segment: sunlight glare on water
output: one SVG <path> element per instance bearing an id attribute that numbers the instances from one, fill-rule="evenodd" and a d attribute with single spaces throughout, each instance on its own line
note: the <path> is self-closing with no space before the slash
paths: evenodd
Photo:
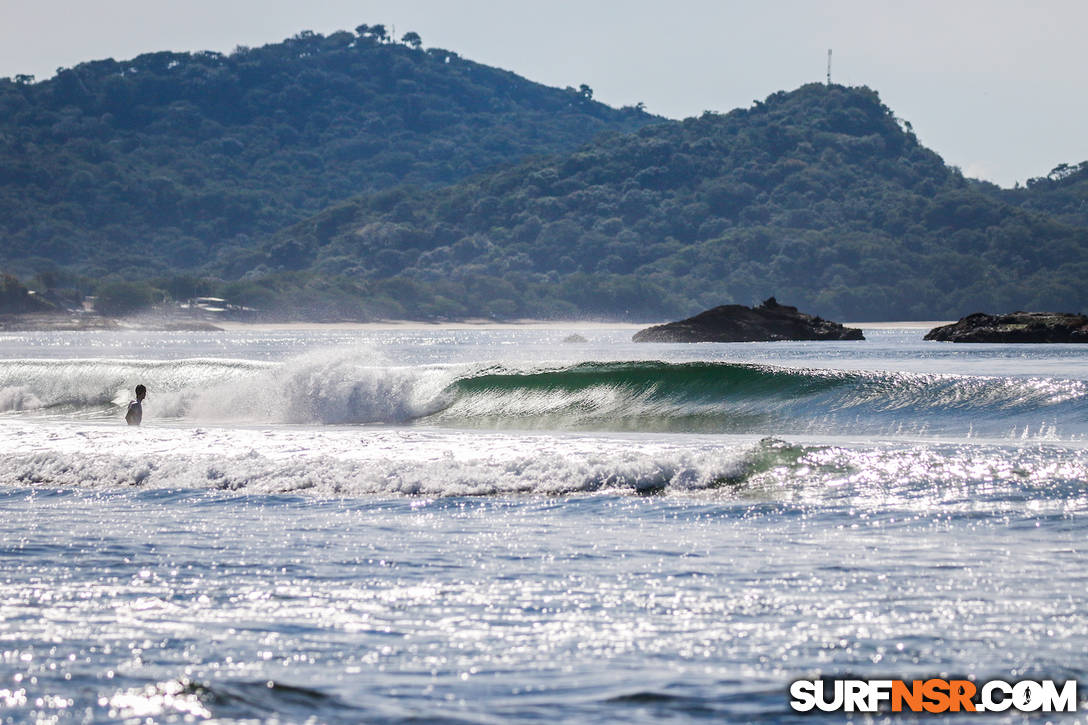
<path id="1" fill-rule="evenodd" d="M 586 329 L 587 345 L 562 346 L 565 329 L 435 330 L 297 331 L 123 335 L 54 332 L 0 336 L 0 722 L 214 721 L 219 722 L 598 722 L 802 720 L 788 708 L 788 682 L 815 676 L 1083 679 L 1088 671 L 1088 555 L 1088 465 L 1085 354 L 1075 349 L 923 344 L 911 330 L 873 331 L 867 343 L 669 346 L 628 344 L 630 329 Z M 121 426 L 119 410 L 137 380 L 152 381 L 144 427 Z"/>

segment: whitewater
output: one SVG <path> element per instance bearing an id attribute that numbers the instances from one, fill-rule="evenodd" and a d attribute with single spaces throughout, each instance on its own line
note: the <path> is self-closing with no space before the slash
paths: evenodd
<path id="1" fill-rule="evenodd" d="M 587 342 L 570 343 L 566 326 L 446 328 L 435 326 L 382 329 L 249 329 L 224 332 L 0 332 L 0 721 L 433 722 L 801 721 L 788 707 L 789 682 L 823 676 L 1082 679 L 1088 668 L 1084 534 L 1088 533 L 1088 350 L 1072 345 L 957 345 L 922 341 L 925 327 L 871 325 L 863 342 L 634 345 L 629 325 L 579 328 Z M 148 386 L 143 427 L 124 426 L 123 413 L 137 382 Z"/>

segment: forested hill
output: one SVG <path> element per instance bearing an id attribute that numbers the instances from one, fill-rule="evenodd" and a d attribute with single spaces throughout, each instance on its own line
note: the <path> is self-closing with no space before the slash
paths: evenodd
<path id="1" fill-rule="evenodd" d="M 425 49 L 415 32 L 394 43 L 382 26 L 360 26 L 356 31 L 323 35 L 307 32 L 280 43 L 226 54 L 157 52 L 125 61 L 101 60 L 59 70 L 54 78 L 37 83 L 25 75 L 0 81 L 0 264 L 26 273 L 49 264 L 26 257 L 46 258 L 96 276 L 139 269 L 142 274 L 177 268 L 200 268 L 212 261 L 224 268 L 248 269 L 250 248 L 261 236 L 321 210 L 337 200 L 402 183 L 420 187 L 450 183 L 485 169 L 510 164 L 529 156 L 576 148 L 606 130 L 628 131 L 659 120 L 638 108 L 614 109 L 594 101 L 589 87 L 562 90 L 539 85 L 506 71 L 474 63 L 444 49 Z"/>
<path id="2" fill-rule="evenodd" d="M 850 320 L 954 318 L 977 310 L 1088 309 L 1088 229 L 983 190 L 919 144 L 908 123 L 898 120 L 871 89 L 813 84 L 773 95 L 747 109 L 647 127 L 631 135 L 612 136 L 575 152 L 528 163 L 448 188 L 429 190 L 400 188 L 343 204 L 282 233 L 268 249 L 269 266 L 304 271 L 268 279 L 266 292 L 315 272 L 323 281 L 350 280 L 379 309 L 407 315 L 491 313 L 500 316 L 587 314 L 627 315 L 646 318 L 685 314 L 726 302 L 750 303 L 771 296 L 821 315 Z"/>
<path id="3" fill-rule="evenodd" d="M 985 187 L 993 196 L 1003 201 L 1018 204 L 1024 208 L 1048 214 L 1062 221 L 1079 226 L 1088 226 L 1088 160 L 1077 164 L 1061 164 L 1054 168 L 1047 176 L 1029 179 L 1024 187 L 1018 187 L 1014 189 L 1000 189 L 990 186 Z"/>

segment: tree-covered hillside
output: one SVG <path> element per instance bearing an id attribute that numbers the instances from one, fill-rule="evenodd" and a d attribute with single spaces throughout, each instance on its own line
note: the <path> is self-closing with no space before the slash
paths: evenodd
<path id="1" fill-rule="evenodd" d="M 1088 167 L 1065 165 L 1017 190 L 966 179 L 924 146 L 871 89 L 811 84 L 732 112 L 666 123 L 635 108 L 614 110 L 593 101 L 590 88 L 555 90 L 423 45 L 414 32 L 393 43 L 382 26 L 360 26 L 355 33 L 301 34 L 283 43 L 231 53 L 162 53 L 82 64 L 39 84 L 25 77 L 0 81 L 0 271 L 20 273 L 39 293 L 34 301 L 71 307 L 83 293 L 100 292 L 103 309 L 130 310 L 155 301 L 213 294 L 274 316 L 328 319 L 589 316 L 648 318 L 683 316 L 723 303 L 751 303 L 772 296 L 811 312 L 838 319 L 954 318 L 978 310 L 1088 308 Z"/>
<path id="2" fill-rule="evenodd" d="M 529 156 L 576 148 L 606 130 L 633 130 L 657 119 L 636 108 L 616 110 L 594 101 L 589 88 L 559 90 L 533 83 L 512 73 L 467 61 L 451 51 L 424 48 L 414 32 L 393 43 L 382 26 L 360 26 L 357 31 L 321 36 L 307 31 L 282 43 L 230 54 L 154 52 L 127 61 L 101 60 L 59 70 L 54 78 L 36 83 L 26 76 L 0 80 L 0 264 L 28 275 L 51 268 L 47 260 L 89 276 L 213 267 L 237 275 L 253 269 L 252 247 L 263 236 L 348 197 L 401 184 L 422 188 L 457 181 L 481 170 L 508 165 Z"/>
<path id="3" fill-rule="evenodd" d="M 751 108 L 647 127 L 628 135 L 613 135 L 576 152 L 527 163 L 444 189 L 398 188 L 342 204 L 283 232 L 267 250 L 267 264 L 282 271 L 263 284 L 266 305 L 277 288 L 299 290 L 316 276 L 326 286 L 346 285 L 379 313 L 417 315 L 449 314 L 538 315 L 598 314 L 658 317 L 690 313 L 725 302 L 749 303 L 772 295 L 819 315 L 856 320 L 953 318 L 977 310 L 1088 308 L 1088 230 L 990 194 L 943 163 L 869 89 L 815 84 L 773 95 Z M 260 296 L 259 282 L 235 292 Z"/>
<path id="4" fill-rule="evenodd" d="M 1047 214 L 1063 222 L 1079 226 L 1088 226 L 1088 160 L 1077 164 L 1061 164 L 1051 170 L 1047 176 L 1028 179 L 1026 186 L 1013 189 L 998 189 L 991 186 L 988 190 L 996 197 L 1003 201 L 1016 204 L 1024 208 Z"/>

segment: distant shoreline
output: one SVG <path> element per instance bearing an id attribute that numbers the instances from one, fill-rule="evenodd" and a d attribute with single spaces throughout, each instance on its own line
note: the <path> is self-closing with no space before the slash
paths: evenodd
<path id="1" fill-rule="evenodd" d="M 872 322 L 842 322 L 844 326 L 864 329 L 923 329 L 927 330 L 954 322 L 954 321 L 894 321 Z"/>
<path id="2" fill-rule="evenodd" d="M 174 318 L 147 317 L 120 319 L 84 314 L 37 314 L 0 315 L 0 332 L 69 331 L 92 331 L 199 332 L 318 330 L 383 330 L 438 329 L 464 330 L 477 329 L 520 329 L 587 330 L 604 328 L 639 330 L 656 322 L 613 322 L 607 321 L 522 319 L 506 321 L 497 321 L 485 318 L 449 321 L 401 320 L 388 320 L 365 322 L 320 322 L 299 320 L 278 322 L 209 321 Z M 843 324 L 863 329 L 929 329 L 949 323 L 945 321 L 886 321 L 882 322 L 848 322 Z"/>
<path id="3" fill-rule="evenodd" d="M 594 321 L 566 321 L 527 319 L 500 321 L 485 319 L 470 319 L 453 321 L 390 320 L 367 322 L 312 322 L 302 321 L 280 322 L 241 322 L 225 321 L 216 323 L 221 329 L 229 331 L 260 330 L 383 330 L 438 329 L 465 330 L 476 329 L 523 329 L 527 328 L 565 330 L 616 328 L 640 329 L 649 323 Z"/>
<path id="4" fill-rule="evenodd" d="M 122 331 L 131 330 L 154 331 L 217 331 L 225 329 L 210 322 L 199 320 L 152 318 L 120 319 L 85 313 L 26 313 L 0 315 L 0 332 L 65 331 Z"/>

